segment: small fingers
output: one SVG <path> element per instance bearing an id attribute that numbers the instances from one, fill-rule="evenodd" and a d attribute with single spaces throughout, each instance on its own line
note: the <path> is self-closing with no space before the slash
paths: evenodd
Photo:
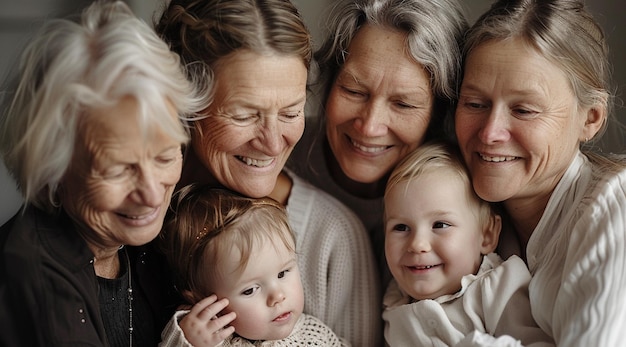
<path id="1" fill-rule="evenodd" d="M 236 318 L 236 314 L 233 312 L 229 313 L 213 319 L 209 322 L 209 331 L 214 331 L 220 340 L 224 340 L 229 336 L 234 333 L 235 329 L 233 326 L 226 326 L 229 324 Z"/>
<path id="2" fill-rule="evenodd" d="M 217 299 L 216 296 L 212 303 L 207 306 L 202 307 L 200 311 L 196 313 L 198 318 L 204 321 L 212 320 L 215 317 L 226 307 L 227 307 L 229 303 L 228 299 L 225 298 L 215 301 Z M 204 301 L 214 296 L 209 297 L 202 300 Z"/>

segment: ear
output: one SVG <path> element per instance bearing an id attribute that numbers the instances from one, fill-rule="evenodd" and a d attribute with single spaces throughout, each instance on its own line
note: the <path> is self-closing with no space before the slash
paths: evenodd
<path id="1" fill-rule="evenodd" d="M 490 253 L 494 251 L 497 247 L 502 226 L 502 221 L 501 216 L 494 213 L 492 213 L 488 221 L 484 227 L 482 237 L 481 254 L 485 255 Z"/>
<path id="2" fill-rule="evenodd" d="M 601 130 L 607 119 L 607 112 L 606 108 L 602 105 L 595 105 L 587 111 L 586 116 L 585 122 L 582 131 L 580 141 L 587 141 L 591 139 Z"/>

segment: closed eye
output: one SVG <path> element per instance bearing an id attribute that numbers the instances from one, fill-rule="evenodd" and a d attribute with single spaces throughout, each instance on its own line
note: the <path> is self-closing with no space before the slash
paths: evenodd
<path id="1" fill-rule="evenodd" d="M 540 113 L 538 112 L 530 109 L 524 108 L 516 108 L 512 110 L 513 114 L 517 117 L 524 118 L 533 118 L 535 117 Z"/>
<path id="2" fill-rule="evenodd" d="M 342 90 L 346 93 L 353 96 L 357 96 L 361 97 L 366 95 L 366 94 L 360 91 L 353 89 L 345 87 L 341 87 Z"/>
<path id="3" fill-rule="evenodd" d="M 292 123 L 298 120 L 298 119 L 303 113 L 303 111 L 299 110 L 301 111 L 291 112 L 287 112 L 279 114 L 279 116 L 280 120 L 286 123 Z"/>

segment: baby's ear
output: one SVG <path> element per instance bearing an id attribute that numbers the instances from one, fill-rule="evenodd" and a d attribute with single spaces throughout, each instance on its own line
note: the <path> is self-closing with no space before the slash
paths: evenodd
<path id="1" fill-rule="evenodd" d="M 498 244 L 499 236 L 501 231 L 502 225 L 502 220 L 500 215 L 492 213 L 489 218 L 488 222 L 484 224 L 483 231 L 483 237 L 481 247 L 481 253 L 484 255 L 494 252 Z"/>

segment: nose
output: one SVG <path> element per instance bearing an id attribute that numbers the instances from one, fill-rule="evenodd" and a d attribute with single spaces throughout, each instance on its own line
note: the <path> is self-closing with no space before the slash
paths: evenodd
<path id="1" fill-rule="evenodd" d="M 494 107 L 488 115 L 483 120 L 478 135 L 481 141 L 486 144 L 493 144 L 501 142 L 505 142 L 510 139 L 509 126 L 509 118 L 506 110 L 496 107 Z"/>
<path id="2" fill-rule="evenodd" d="M 388 112 L 385 108 L 384 104 L 375 100 L 372 100 L 365 105 L 359 117 L 356 118 L 354 122 L 354 126 L 362 135 L 369 137 L 378 137 L 383 136 L 387 133 L 389 119 Z"/>
<path id="3" fill-rule="evenodd" d="M 415 233 L 409 243 L 407 251 L 410 253 L 426 253 L 431 251 L 432 249 L 431 243 L 427 236 L 422 233 Z"/>
<path id="4" fill-rule="evenodd" d="M 280 287 L 277 287 L 272 290 L 271 291 L 268 296 L 268 303 L 267 301 L 268 306 L 272 307 L 277 305 L 283 302 L 286 298 L 284 292 Z"/>
<path id="5" fill-rule="evenodd" d="M 152 207 L 157 207 L 161 205 L 164 197 L 163 191 L 163 185 L 159 182 L 161 181 L 158 174 L 154 170 L 146 169 L 138 170 L 138 173 L 135 184 L 135 189 L 132 195 L 133 199 L 137 202 Z"/>
<path id="6" fill-rule="evenodd" d="M 282 151 L 284 142 L 282 136 L 281 127 L 277 115 L 273 115 L 264 117 L 264 121 L 262 123 L 259 127 L 259 133 L 257 137 L 259 145 L 261 150 L 268 155 L 273 156 L 278 156 Z"/>

